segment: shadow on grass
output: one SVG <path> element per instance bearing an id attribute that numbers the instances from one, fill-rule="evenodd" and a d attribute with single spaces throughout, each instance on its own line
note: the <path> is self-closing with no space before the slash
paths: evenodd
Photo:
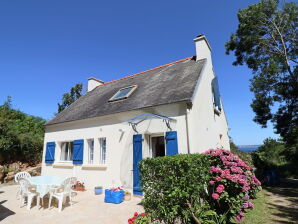
<path id="1" fill-rule="evenodd" d="M 2 205 L 2 204 L 6 202 L 8 200 L 2 200 L 4 201 L 0 201 L 0 221 L 4 220 L 6 218 L 11 215 L 13 215 L 16 213 L 14 212 Z"/>
<path id="2" fill-rule="evenodd" d="M 272 187 L 265 187 L 265 188 L 269 193 L 266 194 L 268 195 L 270 200 L 267 204 L 269 208 L 272 212 L 271 211 L 272 217 L 272 221 L 275 223 L 297 223 L 298 217 L 298 180 L 283 180 L 278 186 Z"/>

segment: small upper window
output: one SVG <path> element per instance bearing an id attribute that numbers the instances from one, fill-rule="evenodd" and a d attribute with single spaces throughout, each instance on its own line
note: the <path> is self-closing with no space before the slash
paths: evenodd
<path id="1" fill-rule="evenodd" d="M 136 85 L 132 86 L 131 86 L 123 88 L 119 90 L 118 91 L 109 101 L 114 101 L 128 98 L 134 91 L 137 87 Z"/>

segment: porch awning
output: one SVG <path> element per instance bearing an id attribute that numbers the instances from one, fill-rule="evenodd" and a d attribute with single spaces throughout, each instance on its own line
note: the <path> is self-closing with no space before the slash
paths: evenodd
<path id="1" fill-rule="evenodd" d="M 145 113 L 138 116 L 129 119 L 125 122 L 129 123 L 129 125 L 131 125 L 134 131 L 137 132 L 137 130 L 136 128 L 138 124 L 148 119 L 161 119 L 166 123 L 167 127 L 171 130 L 170 123 L 170 121 L 176 121 L 176 119 L 161 115 L 157 114 L 149 113 Z"/>

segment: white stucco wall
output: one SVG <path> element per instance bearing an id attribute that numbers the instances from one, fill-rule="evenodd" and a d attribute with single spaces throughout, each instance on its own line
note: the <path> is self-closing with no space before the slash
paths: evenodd
<path id="1" fill-rule="evenodd" d="M 184 103 L 166 105 L 148 109 L 129 112 L 72 122 L 48 126 L 46 127 L 44 150 L 47 142 L 56 142 L 55 159 L 54 165 L 48 165 L 44 163 L 45 149 L 43 154 L 42 175 L 52 175 L 64 177 L 71 176 L 76 176 L 81 181 L 85 182 L 87 188 L 92 188 L 99 185 L 104 187 L 119 186 L 124 186 L 127 190 L 132 188 L 133 151 L 132 142 L 134 131 L 125 121 L 130 118 L 137 116 L 144 113 L 152 113 L 161 114 L 176 119 L 176 121 L 171 123 L 171 128 L 177 132 L 178 136 L 178 143 L 179 153 L 187 153 L 185 117 L 184 115 L 185 107 Z M 72 165 L 72 162 L 67 163 L 59 161 L 61 152 L 60 143 L 66 141 L 71 141 L 84 138 L 84 165 Z M 137 127 L 138 132 L 144 136 L 143 147 L 143 157 L 149 157 L 149 135 L 158 133 L 163 134 L 167 131 L 169 131 L 165 123 L 159 119 L 151 119 L 140 123 Z M 107 147 L 107 162 L 104 166 L 99 164 L 99 148 L 96 140 L 105 136 Z M 87 155 L 87 139 L 95 139 L 94 163 L 98 166 L 88 166 Z"/>
<path id="2" fill-rule="evenodd" d="M 230 148 L 229 142 L 227 121 L 225 115 L 223 106 L 220 115 L 214 114 L 213 97 L 211 83 L 215 75 L 214 75 L 210 49 L 206 42 L 202 39 L 196 43 L 197 54 L 203 55 L 207 60 L 200 77 L 195 90 L 192 101 L 192 105 L 187 111 L 189 131 L 190 151 L 192 153 L 202 153 L 208 149 L 215 148 L 223 148 L 229 150 Z M 204 59 L 201 57 L 197 57 L 197 60 Z"/>

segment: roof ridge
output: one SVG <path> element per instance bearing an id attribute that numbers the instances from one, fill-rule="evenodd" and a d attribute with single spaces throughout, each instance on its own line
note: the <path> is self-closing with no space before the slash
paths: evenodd
<path id="1" fill-rule="evenodd" d="M 131 77 L 139 75 L 144 73 L 147 72 L 158 69 L 164 67 L 178 63 L 188 60 L 193 58 L 195 56 L 190 56 L 192 57 L 189 57 L 176 61 L 166 64 L 150 69 L 131 75 L 117 79 L 107 82 L 106 82 L 102 84 L 97 86 L 101 86 L 116 82 L 117 81 L 118 81 L 130 78 Z"/>

